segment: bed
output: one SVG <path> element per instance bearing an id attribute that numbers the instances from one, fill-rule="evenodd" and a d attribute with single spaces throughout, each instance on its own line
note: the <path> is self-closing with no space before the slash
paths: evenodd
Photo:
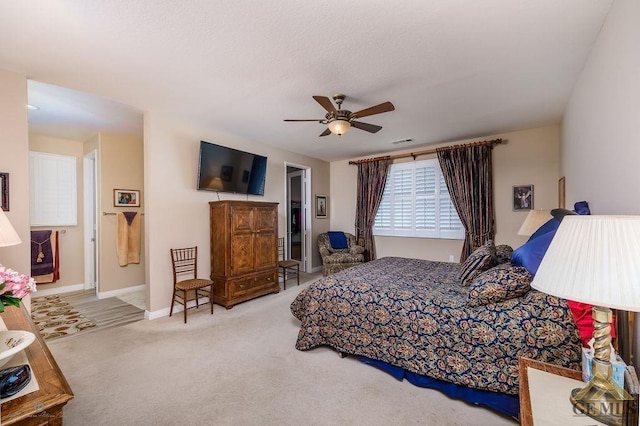
<path id="1" fill-rule="evenodd" d="M 363 360 L 389 371 L 398 378 L 409 376 L 450 387 L 458 391 L 467 389 L 491 396 L 516 396 L 518 392 L 518 357 L 523 356 L 573 369 L 579 369 L 581 353 L 580 339 L 566 301 L 531 289 L 525 276 L 523 290 L 482 299 L 478 294 L 482 274 L 476 276 L 469 287 L 462 284 L 460 264 L 393 257 L 387 257 L 356 266 L 319 280 L 302 290 L 291 305 L 292 314 L 301 321 L 301 325 L 295 348 L 305 351 L 326 344 L 341 353 L 359 356 Z M 509 285 L 515 268 L 522 278 L 522 271 L 507 262 L 487 269 L 499 271 L 491 279 L 500 281 L 500 286 Z M 513 408 L 502 412 L 512 415 Z"/>

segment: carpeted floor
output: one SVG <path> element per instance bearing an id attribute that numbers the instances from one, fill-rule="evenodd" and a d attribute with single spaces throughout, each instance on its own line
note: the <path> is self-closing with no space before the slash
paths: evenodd
<path id="1" fill-rule="evenodd" d="M 31 304 L 32 319 L 45 340 L 50 340 L 73 336 L 79 333 L 84 333 L 138 321 L 144 318 L 144 311 L 134 305 L 113 297 L 102 299 L 97 298 L 93 289 L 84 291 L 73 292 L 33 298 Z"/>
<path id="2" fill-rule="evenodd" d="M 452 399 L 435 390 L 419 388 L 350 357 L 341 359 L 334 350 L 324 347 L 302 352 L 294 347 L 300 324 L 290 313 L 290 302 L 316 276 L 302 278 L 300 286 L 287 286 L 287 290 L 242 303 L 229 310 L 216 305 L 212 316 L 207 308 L 190 312 L 186 325 L 179 316 L 140 321 L 122 326 L 79 335 L 75 338 L 53 340 L 48 345 L 76 396 L 64 409 L 64 425 L 227 425 L 232 426 L 255 425 L 319 425 L 381 426 L 394 425 L 475 425 L 510 426 L 517 423 L 490 411 Z"/>

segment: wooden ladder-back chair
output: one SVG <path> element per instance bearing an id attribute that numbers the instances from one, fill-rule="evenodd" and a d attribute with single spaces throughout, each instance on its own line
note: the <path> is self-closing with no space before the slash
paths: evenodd
<path id="1" fill-rule="evenodd" d="M 171 317 L 175 302 L 178 298 L 178 303 L 182 304 L 184 309 L 184 323 L 187 323 L 187 314 L 188 292 L 193 290 L 195 296 L 196 308 L 199 308 L 199 297 L 204 296 L 208 297 L 211 308 L 211 314 L 213 314 L 213 302 L 212 298 L 213 290 L 213 281 L 206 279 L 197 278 L 197 247 L 170 249 L 172 262 L 174 287 L 170 313 Z"/>
<path id="2" fill-rule="evenodd" d="M 283 279 L 283 289 L 286 290 L 286 283 L 288 274 L 296 276 L 297 280 L 297 285 L 299 285 L 299 266 L 300 262 L 296 260 L 289 259 L 285 260 L 284 238 L 282 237 L 278 239 L 278 256 L 279 274 Z"/>

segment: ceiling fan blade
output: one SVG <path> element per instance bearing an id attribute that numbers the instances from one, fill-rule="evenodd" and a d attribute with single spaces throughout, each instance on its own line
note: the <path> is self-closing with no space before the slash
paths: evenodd
<path id="1" fill-rule="evenodd" d="M 353 127 L 372 133 L 377 133 L 380 129 L 381 131 L 382 127 L 377 125 L 370 124 L 356 121 L 352 121 L 351 124 Z"/>
<path id="2" fill-rule="evenodd" d="M 319 135 L 319 137 L 327 136 L 327 135 L 331 134 L 331 132 L 329 128 L 326 128 L 324 132 Z"/>
<path id="3" fill-rule="evenodd" d="M 352 113 L 355 118 L 360 118 L 381 113 L 388 112 L 395 110 L 394 105 L 390 102 L 387 101 L 378 105 L 374 106 Z"/>
<path id="4" fill-rule="evenodd" d="M 328 97 L 316 95 L 312 97 L 326 110 L 331 113 L 336 113 L 336 109 L 331 101 Z"/>
<path id="5" fill-rule="evenodd" d="M 321 122 L 324 120 L 322 119 L 285 119 L 282 121 L 289 122 Z"/>

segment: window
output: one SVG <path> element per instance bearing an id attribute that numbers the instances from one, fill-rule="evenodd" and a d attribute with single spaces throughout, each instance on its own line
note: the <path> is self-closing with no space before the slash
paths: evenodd
<path id="1" fill-rule="evenodd" d="M 66 226 L 77 225 L 77 204 L 76 161 L 75 157 L 37 152 L 29 152 L 30 190 L 30 220 L 32 226 Z"/>
<path id="2" fill-rule="evenodd" d="M 391 165 L 385 186 L 382 200 L 375 219 L 373 230 L 373 235 L 451 239 L 464 239 L 464 229 L 453 205 L 437 159 L 426 160 Z"/>

